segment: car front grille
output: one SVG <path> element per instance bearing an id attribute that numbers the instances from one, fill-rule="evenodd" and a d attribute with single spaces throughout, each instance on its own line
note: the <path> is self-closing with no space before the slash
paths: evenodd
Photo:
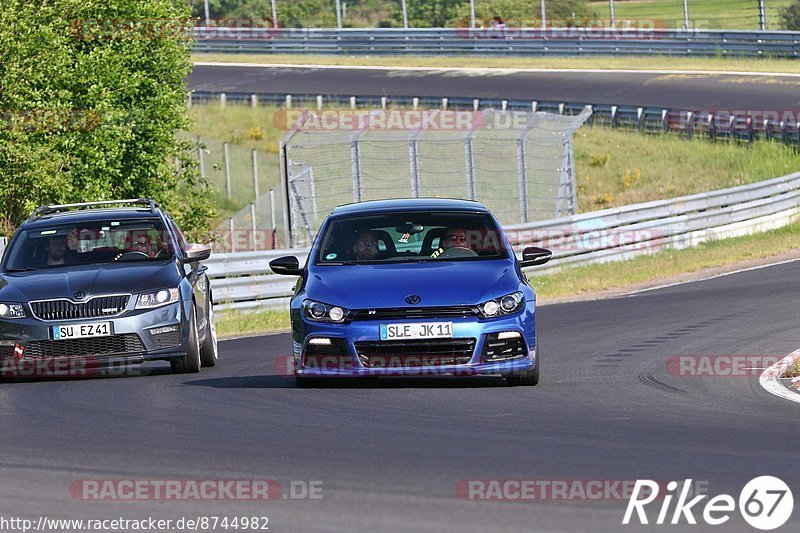
<path id="1" fill-rule="evenodd" d="M 128 334 L 114 335 L 102 337 L 56 340 L 31 341 L 24 347 L 23 357 L 79 357 L 138 354 L 145 351 L 143 344 L 138 334 Z"/>
<path id="2" fill-rule="evenodd" d="M 374 368 L 413 367 L 433 367 L 445 365 L 464 365 L 470 362 L 476 342 L 474 338 L 456 338 L 454 339 L 433 339 L 406 341 L 377 342 L 369 341 L 356 342 L 355 347 L 360 360 L 364 366 Z"/>
<path id="3" fill-rule="evenodd" d="M 43 320 L 66 320 L 116 316 L 126 309 L 131 295 L 115 295 L 113 296 L 99 296 L 86 301 L 77 303 L 65 299 L 38 301 L 30 303 L 34 317 Z"/>
<path id="4" fill-rule="evenodd" d="M 176 329 L 175 331 L 171 331 L 163 333 L 153 334 L 152 338 L 155 345 L 156 349 L 163 349 L 176 346 L 180 344 L 180 332 Z"/>
<path id="5" fill-rule="evenodd" d="M 351 311 L 352 320 L 384 320 L 407 319 L 415 319 L 428 318 L 433 319 L 456 318 L 474 317 L 478 315 L 476 308 L 468 306 L 441 306 L 437 307 L 414 307 L 367 309 L 357 310 Z"/>

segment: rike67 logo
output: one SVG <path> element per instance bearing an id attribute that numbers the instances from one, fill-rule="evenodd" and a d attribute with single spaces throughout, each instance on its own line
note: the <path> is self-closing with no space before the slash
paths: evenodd
<path id="1" fill-rule="evenodd" d="M 697 495 L 690 499 L 692 480 L 687 478 L 682 485 L 673 480 L 666 485 L 666 494 L 659 494 L 660 483 L 650 480 L 637 480 L 627 506 L 622 524 L 627 525 L 634 519 L 633 523 L 645 525 L 650 523 L 645 507 L 657 500 L 661 499 L 661 506 L 654 523 L 660 525 L 685 523 L 694 525 L 698 523 L 694 513 L 700 513 L 704 522 L 710 525 L 722 525 L 729 521 L 737 507 L 737 503 L 733 496 L 726 494 L 718 495 L 701 504 L 708 495 Z M 773 530 L 785 524 L 791 516 L 793 509 L 793 495 L 788 485 L 778 478 L 771 476 L 760 476 L 749 481 L 742 490 L 738 497 L 738 509 L 745 521 L 754 528 L 761 530 Z M 675 505 L 671 510 L 673 500 L 677 498 Z"/>

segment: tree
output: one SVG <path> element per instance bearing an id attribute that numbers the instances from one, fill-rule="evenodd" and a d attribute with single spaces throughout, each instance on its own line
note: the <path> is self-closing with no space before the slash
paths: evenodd
<path id="1" fill-rule="evenodd" d="M 793 3 L 780 9 L 779 14 L 782 28 L 786 30 L 800 31 L 800 0 L 795 0 Z"/>
<path id="2" fill-rule="evenodd" d="M 152 197 L 162 202 L 193 235 L 206 231 L 213 215 L 208 184 L 200 179 L 191 156 L 192 145 L 176 135 L 189 127 L 184 79 L 191 70 L 187 28 L 193 26 L 189 6 L 182 0 L 41 0 L 6 0 L 0 9 L 0 203 L 3 208 L 0 229 L 7 234 L 40 204 L 134 197 Z"/>

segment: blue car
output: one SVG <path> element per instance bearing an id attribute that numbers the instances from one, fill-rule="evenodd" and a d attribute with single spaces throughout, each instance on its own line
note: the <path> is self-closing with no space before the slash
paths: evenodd
<path id="1" fill-rule="evenodd" d="M 549 250 L 533 247 L 524 249 L 522 261 L 517 259 L 497 220 L 486 207 L 474 201 L 443 199 L 404 199 L 362 202 L 336 208 L 322 224 L 303 269 L 294 255 L 273 260 L 269 265 L 276 274 L 300 276 L 291 305 L 294 374 L 299 387 L 319 382 L 322 378 L 345 377 L 441 375 L 502 375 L 513 385 L 536 385 L 539 379 L 540 357 L 535 319 L 535 294 L 522 272 L 521 267 L 544 264 L 552 257 Z"/>

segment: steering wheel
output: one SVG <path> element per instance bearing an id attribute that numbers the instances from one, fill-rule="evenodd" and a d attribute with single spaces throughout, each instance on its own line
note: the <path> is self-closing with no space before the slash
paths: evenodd
<path id="1" fill-rule="evenodd" d="M 142 258 L 150 259 L 149 255 L 143 252 L 139 251 L 127 251 L 116 257 L 115 258 L 116 261 L 129 261 L 138 259 L 144 257 Z"/>

